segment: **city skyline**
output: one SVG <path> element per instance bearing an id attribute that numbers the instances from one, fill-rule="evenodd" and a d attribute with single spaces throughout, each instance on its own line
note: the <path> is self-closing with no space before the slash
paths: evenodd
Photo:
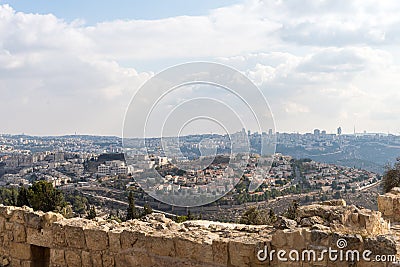
<path id="1" fill-rule="evenodd" d="M 160 1 L 153 1 L 149 4 L 137 2 L 87 2 L 83 4 L 75 1 L 57 3 L 2 0 L 0 4 L 0 63 L 0 81 L 2 125 L 0 131 L 13 134 L 27 133 L 31 135 L 59 135 L 79 133 L 97 135 L 121 135 L 124 116 L 130 100 L 142 83 L 169 66 L 191 61 L 210 61 L 225 64 L 239 70 L 258 86 L 269 102 L 278 132 L 310 132 L 314 127 L 334 133 L 340 125 L 345 133 L 353 133 L 354 124 L 357 132 L 375 132 L 399 134 L 400 117 L 399 94 L 400 55 L 397 48 L 400 4 L 395 1 L 358 1 L 352 2 L 330 1 L 297 3 L 273 1 L 207 1 L 203 3 L 175 4 L 178 8 L 171 9 Z M 184 93 L 191 97 L 190 87 Z M 218 93 L 210 91 L 210 98 Z"/>
<path id="2" fill-rule="evenodd" d="M 365 134 L 372 135 L 378 134 L 379 135 L 389 135 L 400 136 L 400 132 L 398 133 L 384 132 L 370 132 L 365 130 L 361 131 L 354 131 L 354 128 L 349 131 L 343 131 L 343 128 L 339 126 L 342 130 L 341 134 L 338 133 L 338 128 L 333 129 L 313 128 L 306 131 L 275 131 L 276 134 L 296 134 L 305 135 L 309 134 L 316 135 L 313 131 L 318 130 L 321 132 L 319 135 L 327 134 L 328 135 L 361 135 Z M 15 136 L 20 136 L 43 137 L 54 137 L 77 136 L 87 136 L 108 137 L 112 137 L 123 138 L 122 135 L 104 135 L 85 133 L 74 132 L 74 133 L 63 133 L 51 135 L 49 134 L 44 134 L 40 135 L 30 134 L 29 132 L 13 133 L 4 132 L 0 132 L 0 136 L 6 135 Z M 205 135 L 213 134 L 220 135 L 226 135 L 222 133 L 212 132 L 208 133 L 202 133 L 182 135 L 180 136 L 200 135 L 198 136 Z M 260 134 L 260 132 L 251 130 L 246 130 L 251 132 L 251 134 L 257 133 Z M 145 138 L 158 138 L 161 136 L 149 136 Z M 169 137 L 168 135 L 163 137 Z"/>

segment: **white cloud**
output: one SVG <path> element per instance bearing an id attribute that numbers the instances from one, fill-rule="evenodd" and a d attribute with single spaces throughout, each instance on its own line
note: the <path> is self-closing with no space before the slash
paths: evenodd
<path id="1" fill-rule="evenodd" d="M 184 62 L 189 59 L 215 60 L 230 65 L 242 71 L 261 88 L 269 100 L 281 131 L 307 130 L 317 127 L 336 127 L 340 124 L 348 128 L 355 124 L 361 124 L 363 128 L 374 130 L 389 129 L 395 133 L 400 121 L 390 114 L 399 111 L 398 106 L 400 99 L 398 78 L 400 71 L 398 50 L 397 46 L 400 26 L 400 4 L 396 1 L 316 1 L 262 1 L 250 0 L 243 3 L 213 10 L 203 16 L 184 16 L 155 20 L 121 20 L 101 22 L 93 26 L 87 26 L 79 20 L 69 24 L 53 15 L 28 14 L 17 12 L 7 5 L 0 5 L 0 90 L 2 94 L 0 109 L 1 114 L 13 114 L 2 118 L 4 132 L 29 132 L 35 134 L 62 134 L 76 131 L 99 134 L 119 134 L 125 109 L 133 93 L 152 73 L 136 71 L 135 67 L 143 62 L 170 60 L 174 62 Z"/>

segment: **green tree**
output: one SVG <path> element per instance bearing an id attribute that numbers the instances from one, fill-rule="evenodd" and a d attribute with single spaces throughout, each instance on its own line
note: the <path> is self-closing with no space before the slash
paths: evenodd
<path id="1" fill-rule="evenodd" d="M 260 225 L 267 224 L 268 219 L 255 207 L 250 207 L 250 208 L 245 211 L 245 212 L 241 217 L 239 222 L 243 224 L 252 225 Z"/>
<path id="2" fill-rule="evenodd" d="M 89 210 L 88 215 L 87 214 L 86 218 L 91 220 L 97 217 L 97 214 L 94 206 L 91 206 Z"/>
<path id="3" fill-rule="evenodd" d="M 177 216 L 174 218 L 175 222 L 180 223 L 187 221 L 187 216 L 183 215 L 184 216 Z"/>
<path id="4" fill-rule="evenodd" d="M 400 187 L 400 158 L 397 158 L 396 162 L 393 167 L 389 165 L 387 167 L 382 179 L 383 185 L 383 189 L 385 193 L 389 192 L 392 188 L 396 187 Z"/>
<path id="5" fill-rule="evenodd" d="M 146 203 L 143 208 L 144 210 L 144 215 L 151 214 L 153 211 L 151 207 L 148 203 Z"/>
<path id="6" fill-rule="evenodd" d="M 54 188 L 52 184 L 48 182 L 44 181 L 38 181 L 33 184 L 28 190 L 28 199 L 31 206 L 34 210 L 40 210 L 44 212 L 53 211 L 58 211 L 62 209 L 62 208 L 66 206 L 66 202 L 64 201 L 64 197 L 61 191 Z"/>
<path id="7" fill-rule="evenodd" d="M 288 218 L 293 220 L 297 218 L 298 212 L 299 204 L 297 200 L 293 200 L 291 204 L 288 208 L 284 214 L 284 216 Z"/>
<path id="8" fill-rule="evenodd" d="M 28 197 L 28 190 L 24 187 L 23 186 L 19 188 L 19 190 L 17 198 L 17 206 L 21 207 L 24 206 L 30 206 L 29 200 Z"/>
<path id="9" fill-rule="evenodd" d="M 130 191 L 128 195 L 128 206 L 127 211 L 126 220 L 136 219 L 140 218 L 140 213 L 138 209 L 137 209 L 135 205 L 135 201 L 133 191 Z"/>
<path id="10" fill-rule="evenodd" d="M 271 224 L 275 223 L 277 221 L 277 217 L 274 211 L 272 210 L 274 209 L 270 209 L 269 212 L 268 222 Z"/>

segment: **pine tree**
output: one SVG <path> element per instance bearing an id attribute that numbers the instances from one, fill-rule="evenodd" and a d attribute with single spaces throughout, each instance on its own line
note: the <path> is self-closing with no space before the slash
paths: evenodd
<path id="1" fill-rule="evenodd" d="M 94 206 L 91 206 L 89 210 L 89 212 L 86 218 L 89 219 L 93 219 L 97 217 L 97 214 Z"/>
<path id="2" fill-rule="evenodd" d="M 24 187 L 23 186 L 19 188 L 19 190 L 17 200 L 17 206 L 21 207 L 24 206 L 30 206 L 28 196 L 28 190 Z"/>
<path id="3" fill-rule="evenodd" d="M 28 190 L 28 199 L 31 206 L 34 210 L 40 210 L 44 212 L 60 210 L 68 204 L 64 201 L 64 197 L 63 193 L 59 190 L 54 188 L 52 184 L 48 182 L 44 181 L 38 181 L 33 184 Z"/>
<path id="4" fill-rule="evenodd" d="M 128 206 L 127 211 L 126 220 L 138 219 L 140 217 L 139 212 L 135 205 L 135 201 L 133 192 L 131 190 L 128 195 Z"/>

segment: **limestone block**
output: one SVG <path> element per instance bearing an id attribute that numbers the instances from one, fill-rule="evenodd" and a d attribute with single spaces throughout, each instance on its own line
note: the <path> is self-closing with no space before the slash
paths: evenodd
<path id="1" fill-rule="evenodd" d="M 67 245 L 64 227 L 61 224 L 55 223 L 51 225 L 49 232 L 51 232 L 52 236 L 52 240 L 49 240 L 50 242 L 52 241 L 52 245 L 56 247 L 66 247 Z"/>
<path id="2" fill-rule="evenodd" d="M 91 267 L 93 266 L 91 258 L 90 252 L 84 251 L 83 250 L 81 254 L 82 262 L 82 267 Z"/>
<path id="3" fill-rule="evenodd" d="M 213 262 L 213 253 L 211 244 L 208 244 L 204 242 L 186 239 L 178 237 L 174 239 L 174 240 L 176 255 L 179 258 L 187 259 L 191 259 L 200 262 L 209 262 L 209 263 Z"/>
<path id="4" fill-rule="evenodd" d="M 82 266 L 81 256 L 81 252 L 80 251 L 72 250 L 66 250 L 65 252 L 65 256 L 66 262 L 68 267 L 78 267 Z"/>
<path id="5" fill-rule="evenodd" d="M 109 247 L 111 252 L 120 252 L 121 248 L 121 234 L 122 230 L 117 229 L 115 230 L 110 230 L 108 233 L 109 243 Z"/>
<path id="6" fill-rule="evenodd" d="M 0 232 L 3 232 L 5 229 L 5 225 L 6 219 L 4 217 L 0 217 Z"/>
<path id="7" fill-rule="evenodd" d="M 26 242 L 26 234 L 25 227 L 22 225 L 17 223 L 14 225 L 13 234 L 13 238 L 14 242 L 18 242 L 23 243 L 21 242 Z"/>
<path id="8" fill-rule="evenodd" d="M 139 251 L 143 251 L 145 247 L 146 241 L 146 234 L 142 232 L 133 231 L 129 230 L 125 230 L 120 234 L 121 240 L 121 246 L 122 250 L 126 250 L 135 251 L 135 250 Z"/>
<path id="9" fill-rule="evenodd" d="M 100 229 L 85 229 L 84 232 L 87 246 L 89 250 L 104 250 L 108 249 L 108 235 L 107 231 Z"/>
<path id="10" fill-rule="evenodd" d="M 251 263 L 256 261 L 256 253 L 258 252 L 256 248 L 256 243 L 238 239 L 240 240 L 231 240 L 229 243 L 229 254 L 230 264 L 233 266 L 250 266 Z"/>
<path id="11" fill-rule="evenodd" d="M 11 258 L 11 262 L 10 266 L 15 267 L 22 267 L 21 260 L 13 258 L 12 260 Z"/>
<path id="12" fill-rule="evenodd" d="M 10 245 L 10 256 L 13 258 L 21 260 L 30 260 L 32 256 L 31 252 L 31 248 L 29 244 L 22 243 L 18 243 L 12 242 Z"/>
<path id="13" fill-rule="evenodd" d="M 155 267 L 151 258 L 148 254 L 141 252 L 135 252 L 133 255 L 121 254 L 116 255 L 115 260 L 115 267 L 128 267 L 126 266 L 133 267 Z M 180 265 L 175 265 L 178 266 Z"/>
<path id="14" fill-rule="evenodd" d="M 64 266 L 66 265 L 65 259 L 65 255 L 64 250 L 60 249 L 51 249 L 50 252 L 50 262 L 55 265 Z"/>
<path id="15" fill-rule="evenodd" d="M 285 231 L 287 243 L 286 245 L 290 248 L 300 250 L 306 248 L 307 244 L 306 245 L 306 241 L 302 234 L 302 229 L 294 229 L 296 230 L 291 230 Z"/>
<path id="16" fill-rule="evenodd" d="M 175 250 L 175 244 L 173 238 L 169 237 L 153 236 L 148 236 L 145 248 L 150 254 L 153 254 L 161 256 L 169 256 L 174 257 L 176 253 Z"/>
<path id="17" fill-rule="evenodd" d="M 104 254 L 102 255 L 103 267 L 114 267 L 115 263 L 114 258 L 114 256 L 109 254 Z"/>
<path id="18" fill-rule="evenodd" d="M 277 230 L 272 236 L 271 246 L 272 245 L 274 247 L 279 249 L 285 247 L 287 243 L 286 236 L 287 238 L 286 232 L 285 234 L 284 230 Z"/>
<path id="19" fill-rule="evenodd" d="M 27 242 L 34 245 L 38 246 L 47 247 L 51 246 L 53 240 L 54 234 L 55 233 L 49 230 L 51 229 L 36 229 L 28 227 L 27 229 L 26 227 Z"/>
<path id="20" fill-rule="evenodd" d="M 227 265 L 228 263 L 228 248 L 229 240 L 227 239 L 216 239 L 218 240 L 213 240 L 212 243 L 213 260 L 216 264 Z"/>
<path id="21" fill-rule="evenodd" d="M 42 221 L 43 221 L 42 217 L 44 213 L 40 211 L 38 212 L 33 212 L 27 213 L 25 214 L 26 220 L 26 226 L 31 228 L 38 229 L 43 228 L 43 224 Z"/>
<path id="22" fill-rule="evenodd" d="M 102 267 L 102 256 L 100 252 L 91 252 L 91 257 L 93 266 L 95 266 Z"/>
<path id="23" fill-rule="evenodd" d="M 69 225 L 64 225 L 64 230 L 66 242 L 69 247 L 74 248 L 81 249 L 86 248 L 86 245 L 84 231 L 82 227 Z"/>
<path id="24" fill-rule="evenodd" d="M 9 220 L 10 222 L 15 223 L 24 224 L 25 222 L 25 211 L 20 209 L 16 209 L 12 214 Z"/>

